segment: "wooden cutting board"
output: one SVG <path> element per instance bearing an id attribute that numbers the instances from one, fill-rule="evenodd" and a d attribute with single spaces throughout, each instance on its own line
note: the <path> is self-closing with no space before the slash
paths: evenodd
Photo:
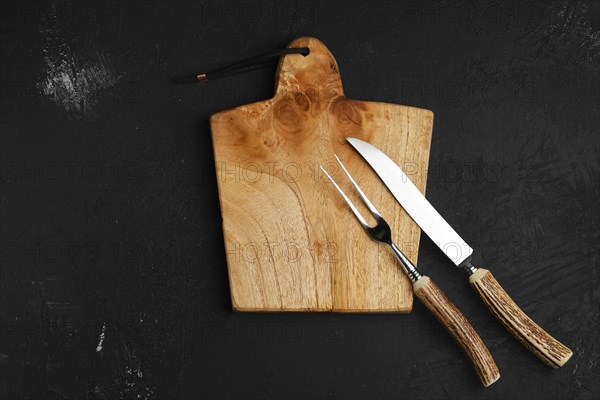
<path id="1" fill-rule="evenodd" d="M 322 164 L 358 205 L 358 199 L 335 162 L 334 152 L 340 157 L 354 177 L 391 226 L 394 240 L 413 262 L 417 261 L 420 229 L 401 208 L 372 170 L 346 142 L 345 137 L 355 137 L 371 143 L 381 149 L 401 166 L 421 191 L 425 189 L 433 119 L 432 111 L 407 106 L 353 100 L 345 97 L 336 60 L 323 43 L 313 38 L 301 37 L 287 47 L 309 47 L 310 55 L 292 54 L 281 57 L 275 82 L 275 95 L 272 99 L 242 106 L 214 114 L 210 119 L 222 216 L 232 304 L 235 311 L 410 312 L 413 300 L 411 284 L 387 248 L 370 240 L 340 196 L 319 170 Z"/>

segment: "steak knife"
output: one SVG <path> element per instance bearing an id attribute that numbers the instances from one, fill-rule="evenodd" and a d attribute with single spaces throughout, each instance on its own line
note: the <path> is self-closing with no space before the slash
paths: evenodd
<path id="1" fill-rule="evenodd" d="M 416 187 L 398 165 L 380 150 L 371 144 L 355 138 L 346 139 L 374 170 L 403 208 L 440 249 L 459 267 L 464 268 L 469 275 L 470 284 L 491 312 L 513 336 L 519 340 L 523 345 L 541 360 L 551 367 L 558 368 L 564 365 L 572 355 L 572 351 L 545 331 L 525 314 L 500 285 L 489 270 L 475 267 L 471 262 L 472 249 L 443 218 Z"/>

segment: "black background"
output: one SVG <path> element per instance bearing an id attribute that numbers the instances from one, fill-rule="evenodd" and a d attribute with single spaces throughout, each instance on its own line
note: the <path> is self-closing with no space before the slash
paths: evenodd
<path id="1" fill-rule="evenodd" d="M 589 1 L 529 2 L 214 2 L 86 2 L 3 2 L 1 18 L 1 292 L 0 392 L 3 398 L 148 398 L 598 398 L 600 377 L 599 140 L 600 3 Z M 328 46 L 338 61 L 347 97 L 412 105 L 435 112 L 427 197 L 475 248 L 474 263 L 491 268 L 500 282 L 534 320 L 574 350 L 574 356 L 562 370 L 551 370 L 518 344 L 487 311 L 469 287 L 465 275 L 456 271 L 427 238 L 422 236 L 419 264 L 466 314 L 489 347 L 501 369 L 502 379 L 488 389 L 481 388 L 465 356 L 418 302 L 409 315 L 272 314 L 232 313 L 208 120 L 213 112 L 272 97 L 275 66 L 204 85 L 173 86 L 169 76 L 208 69 L 283 46 L 298 36 L 316 36 Z"/>

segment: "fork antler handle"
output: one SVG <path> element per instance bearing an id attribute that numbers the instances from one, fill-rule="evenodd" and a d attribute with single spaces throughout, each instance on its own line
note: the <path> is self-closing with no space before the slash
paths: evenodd
<path id="1" fill-rule="evenodd" d="M 499 371 L 489 351 L 479 336 L 468 321 L 458 309 L 441 291 L 429 277 L 423 276 L 413 284 L 414 292 L 419 299 L 447 330 L 464 351 L 470 359 L 483 386 L 489 386 L 499 379 L 500 375 Z"/>
<path id="2" fill-rule="evenodd" d="M 564 365 L 572 355 L 572 351 L 549 334 L 527 316 L 498 283 L 489 270 L 479 268 L 469 278 L 470 283 L 492 313 L 503 325 L 515 337 L 529 350 L 548 365 L 554 368 L 558 368 Z"/>

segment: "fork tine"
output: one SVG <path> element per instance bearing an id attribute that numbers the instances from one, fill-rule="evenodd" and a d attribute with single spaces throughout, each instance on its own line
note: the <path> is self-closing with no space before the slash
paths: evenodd
<path id="1" fill-rule="evenodd" d="M 360 188 L 348 171 L 344 165 L 336 154 L 334 154 L 335 157 L 345 173 L 358 193 L 360 197 L 363 201 L 371 213 L 375 216 L 381 217 L 379 212 Z"/>
<path id="2" fill-rule="evenodd" d="M 366 221 L 352 202 L 338 185 L 335 181 L 321 165 L 320 167 L 321 169 L 333 184 L 337 190 L 341 195 L 355 215 L 361 224 L 365 229 L 369 226 Z"/>

